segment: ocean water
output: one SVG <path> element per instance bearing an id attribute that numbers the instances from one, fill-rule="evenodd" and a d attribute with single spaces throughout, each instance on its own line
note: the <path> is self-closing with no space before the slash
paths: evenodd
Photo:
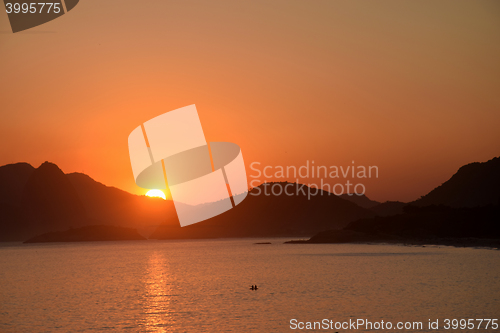
<path id="1" fill-rule="evenodd" d="M 222 240 L 104 242 L 35 244 L 0 244 L 0 332 L 286 332 L 367 332 L 433 332 L 454 331 L 443 329 L 444 319 L 500 319 L 500 251 L 481 249 L 428 246 L 412 247 L 393 245 L 367 245 L 351 244 L 299 245 L 283 244 L 284 239 L 228 239 Z M 292 328 L 292 319 L 305 323 L 325 320 L 339 323 L 362 319 L 373 322 L 423 322 L 423 328 L 373 330 L 361 328 L 300 330 Z M 429 318 L 440 325 L 438 330 L 428 329 Z M 490 327 L 486 330 L 481 327 L 470 332 L 500 332 Z M 262 241 L 271 241 L 272 245 L 254 245 Z M 248 288 L 255 283 L 260 288 L 254 292 Z"/>

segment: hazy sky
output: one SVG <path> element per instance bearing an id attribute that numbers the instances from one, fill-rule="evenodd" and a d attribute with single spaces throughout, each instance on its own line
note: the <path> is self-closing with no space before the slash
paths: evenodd
<path id="1" fill-rule="evenodd" d="M 500 154 L 500 1 L 298 1 L 294 0 L 236 1 L 172 1 L 82 0 L 71 12 L 55 20 L 24 32 L 11 34 L 6 13 L 0 13 L 0 165 L 25 161 L 37 167 L 46 160 L 56 163 L 66 172 L 84 172 L 98 181 L 136 193 L 145 193 L 134 184 L 128 153 L 127 140 L 130 131 L 145 121 L 167 111 L 196 103 L 207 140 L 233 142 L 240 145 L 247 166 L 256 161 L 264 165 L 303 165 L 308 159 L 318 165 L 375 165 L 379 167 L 379 178 L 365 183 L 368 197 L 378 200 L 414 200 L 448 179 L 463 164 L 490 159 Z"/>

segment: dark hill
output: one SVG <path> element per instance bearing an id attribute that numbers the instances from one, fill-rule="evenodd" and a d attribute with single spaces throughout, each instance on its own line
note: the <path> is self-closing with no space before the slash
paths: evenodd
<path id="1" fill-rule="evenodd" d="M 20 206 L 21 196 L 25 185 L 28 180 L 35 169 L 34 167 L 27 163 L 18 163 L 0 166 L 0 203 L 4 203 L 13 206 Z"/>
<path id="2" fill-rule="evenodd" d="M 27 218 L 20 207 L 9 205 L 4 203 L 0 203 L 0 241 L 17 241 L 24 240 L 28 237 L 35 235 L 37 231 L 33 232 L 26 232 L 27 228 Z"/>
<path id="3" fill-rule="evenodd" d="M 23 188 L 20 203 L 20 214 L 21 220 L 14 225 L 14 234 L 21 234 L 28 237 L 44 232 L 48 232 L 66 229 L 69 227 L 77 227 L 90 224 L 95 224 L 95 222 L 88 218 L 84 207 L 77 193 L 63 172 L 54 164 L 45 161 L 41 166 L 33 171 Z"/>
<path id="4" fill-rule="evenodd" d="M 350 201 L 354 203 L 363 208 L 371 209 L 371 208 L 376 206 L 380 204 L 381 203 L 370 199 L 363 194 L 364 195 L 350 194 L 342 194 L 340 197 L 343 199 Z"/>
<path id="5" fill-rule="evenodd" d="M 351 202 L 327 192 L 313 196 L 308 200 L 307 195 L 300 194 L 291 196 L 283 195 L 278 196 L 270 195 L 264 195 L 264 186 L 272 186 L 276 184 L 283 186 L 289 183 L 267 183 L 254 188 L 248 195 L 246 199 L 234 208 L 222 214 L 202 222 L 181 228 L 180 226 L 161 226 L 149 237 L 159 239 L 194 238 L 242 237 L 306 236 L 310 236 L 319 231 L 335 228 L 341 228 L 351 221 L 366 217 L 373 216 L 373 213 L 366 209 L 362 208 Z M 256 195 L 260 191 L 261 195 Z"/>
<path id="6" fill-rule="evenodd" d="M 429 206 L 423 207 L 409 206 L 405 207 L 404 214 L 386 217 L 369 219 L 362 219 L 351 223 L 344 229 L 375 235 L 392 235 L 410 239 L 413 238 L 443 238 L 447 237 L 458 238 L 468 237 L 481 238 L 496 238 L 500 239 L 500 211 L 499 206 L 488 206 L 469 208 L 453 208 L 445 206 Z"/>
<path id="7" fill-rule="evenodd" d="M 160 198 L 152 198 L 144 196 L 138 196 L 116 188 L 107 186 L 94 180 L 87 175 L 80 173 L 71 173 L 66 175 L 69 180 L 77 192 L 86 209 L 87 215 L 92 218 L 105 222 L 105 224 L 133 227 L 139 229 L 148 233 L 146 229 L 156 228 L 158 225 L 166 223 L 173 225 L 179 225 L 175 209 L 171 200 L 166 201 Z M 150 234 L 154 229 L 149 231 Z"/>
<path id="8" fill-rule="evenodd" d="M 409 204 L 397 201 L 387 201 L 385 202 L 377 205 L 369 209 L 372 211 L 378 216 L 389 216 L 393 215 L 402 214 L 403 212 L 403 208 Z"/>
<path id="9" fill-rule="evenodd" d="M 26 219 L 21 208 L 21 199 L 23 190 L 28 180 L 35 169 L 29 163 L 18 163 L 0 166 L 0 241 L 9 241 L 26 239 L 23 231 L 25 228 Z"/>
<path id="10" fill-rule="evenodd" d="M 428 243 L 467 246 L 500 246 L 500 158 L 495 158 L 485 163 L 473 163 L 460 168 L 458 172 L 446 182 L 415 202 L 407 204 L 397 202 L 391 203 L 385 203 L 372 208 L 378 216 L 371 218 L 365 218 L 354 221 L 341 230 L 332 230 L 319 233 L 312 237 L 307 243 L 326 243 L 379 241 L 390 241 L 420 243 Z M 398 210 L 402 210 L 401 214 L 393 214 Z"/>
<path id="11" fill-rule="evenodd" d="M 471 207 L 484 206 L 490 204 L 498 204 L 500 201 L 500 158 L 496 157 L 491 160 L 482 163 L 476 162 L 461 167 L 450 179 L 421 198 L 411 203 L 412 205 L 419 206 L 442 205 L 459 208 L 460 207 Z"/>
<path id="12" fill-rule="evenodd" d="M 43 233 L 61 231 L 88 225 L 103 224 L 136 228 L 148 235 L 147 228 L 154 232 L 152 238 L 192 238 L 239 237 L 290 235 L 311 235 L 318 231 L 345 226 L 349 222 L 363 217 L 372 216 L 371 212 L 350 202 L 324 192 L 308 199 L 302 194 L 295 196 L 250 196 L 234 209 L 212 219 L 184 228 L 180 227 L 172 201 L 134 195 L 116 188 L 106 186 L 81 173 L 64 174 L 55 164 L 46 162 L 36 169 L 27 164 L 17 164 L 4 167 L 4 176 L 10 173 L 19 174 L 18 180 L 10 185 L 9 192 L 14 186 L 16 193 L 21 193 L 17 199 L 9 198 L 0 203 L 0 240 L 23 240 Z M 254 188 L 253 195 L 258 190 Z"/>
<path id="13" fill-rule="evenodd" d="M 45 162 L 32 173 L 24 187 L 21 198 L 21 205 L 24 210 L 33 217 L 47 221 L 52 220 L 71 219 L 75 217 L 86 217 L 85 209 L 75 189 L 64 173 L 54 163 Z"/>
<path id="14" fill-rule="evenodd" d="M 23 243 L 67 242 L 98 241 L 107 241 L 130 240 L 143 240 L 147 239 L 138 234 L 137 230 L 129 228 L 119 227 L 113 226 L 97 225 L 95 226 L 87 226 L 70 230 L 47 233 L 31 238 Z"/>
<path id="15" fill-rule="evenodd" d="M 178 221 L 172 201 L 165 201 L 161 199 L 134 195 L 124 191 L 98 183 L 88 176 L 83 174 L 77 173 L 66 175 L 53 163 L 45 162 L 36 169 L 25 163 L 12 164 L 0 167 L 0 241 L 21 241 L 43 233 L 60 231 L 87 225 L 103 224 L 137 228 L 149 235 L 157 226 L 163 223 L 178 225 Z"/>
<path id="16" fill-rule="evenodd" d="M 424 207 L 406 206 L 404 214 L 385 217 L 378 217 L 367 219 L 362 219 L 351 223 L 345 228 L 341 230 L 331 230 L 318 233 L 306 241 L 292 241 L 288 243 L 326 243 L 389 242 L 419 244 L 438 244 L 460 246 L 477 246 L 500 247 L 500 206 L 489 205 L 480 207 L 468 208 L 453 208 L 446 206 L 428 206 Z"/>

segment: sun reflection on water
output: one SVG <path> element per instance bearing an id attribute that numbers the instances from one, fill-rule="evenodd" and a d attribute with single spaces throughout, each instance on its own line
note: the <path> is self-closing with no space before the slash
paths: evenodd
<path id="1" fill-rule="evenodd" d="M 144 325 L 147 332 L 154 332 L 159 333 L 171 331 L 173 322 L 171 318 L 170 308 L 171 296 L 171 287 L 170 278 L 168 270 L 168 263 L 163 254 L 159 252 L 154 252 L 150 257 L 148 261 L 147 271 L 144 280 L 144 285 L 145 289 L 143 305 L 144 308 L 142 325 Z"/>

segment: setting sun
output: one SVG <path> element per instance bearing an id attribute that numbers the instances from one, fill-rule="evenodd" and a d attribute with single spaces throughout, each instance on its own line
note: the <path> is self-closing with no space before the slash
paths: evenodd
<path id="1" fill-rule="evenodd" d="M 151 190 L 146 193 L 146 196 L 153 197 L 159 197 L 164 199 L 165 200 L 166 200 L 166 196 L 164 192 L 160 190 L 154 189 L 155 190 Z"/>

